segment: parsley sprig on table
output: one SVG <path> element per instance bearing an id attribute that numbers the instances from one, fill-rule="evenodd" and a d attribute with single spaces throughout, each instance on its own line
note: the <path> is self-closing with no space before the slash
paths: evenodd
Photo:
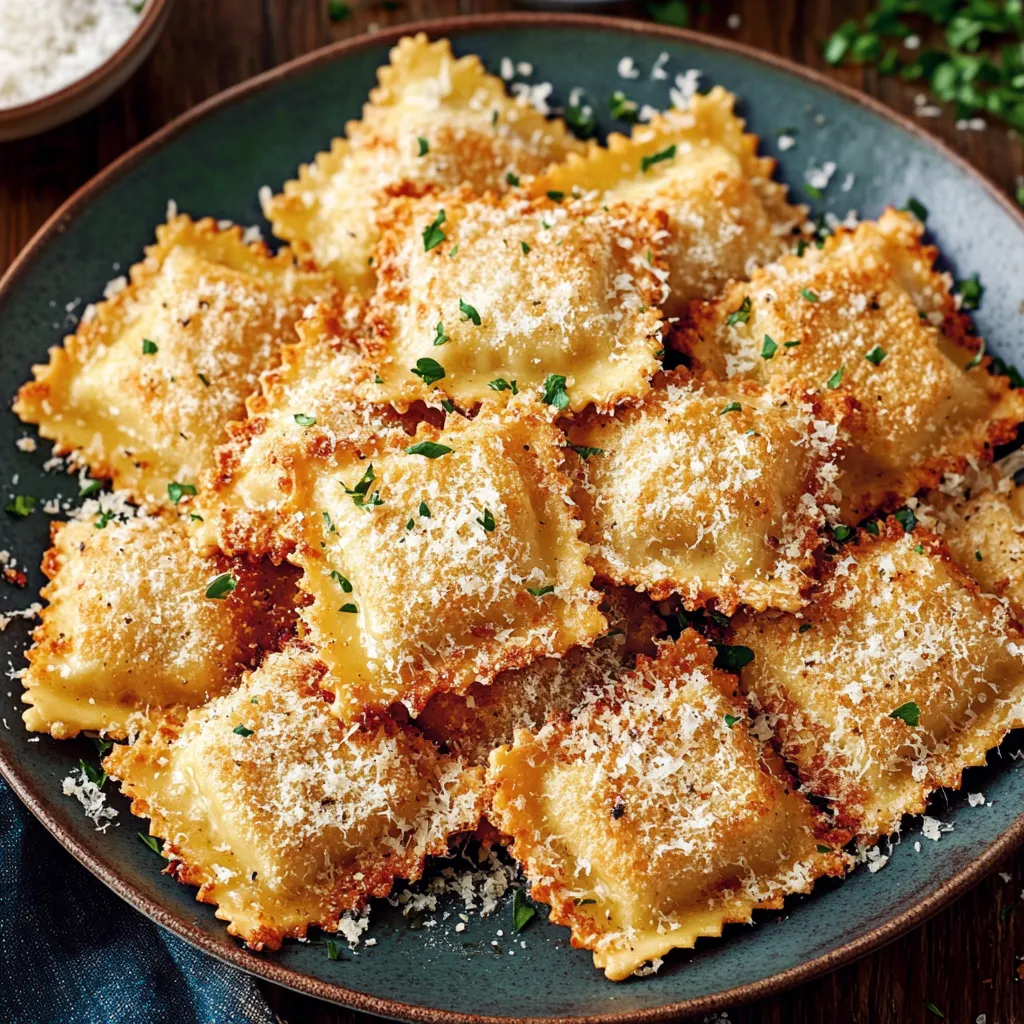
<path id="1" fill-rule="evenodd" d="M 905 80 L 926 83 L 937 100 L 955 103 L 958 119 L 988 114 L 1019 130 L 1024 130 L 1024 8 L 1018 0 L 1002 3 L 991 0 L 884 0 L 861 20 L 846 20 L 824 43 L 823 56 L 832 66 L 845 63 L 875 65 L 883 75 L 897 75 Z M 901 48 L 899 43 L 913 34 L 933 43 L 914 50 Z"/>

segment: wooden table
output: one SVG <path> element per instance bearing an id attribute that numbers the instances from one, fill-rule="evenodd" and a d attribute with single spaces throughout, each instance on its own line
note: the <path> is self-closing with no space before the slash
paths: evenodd
<path id="1" fill-rule="evenodd" d="M 64 199 L 112 159 L 197 102 L 245 78 L 332 41 L 411 20 L 509 8 L 510 0 L 402 0 L 364 5 L 355 0 L 353 16 L 340 24 L 329 21 L 326 0 L 177 0 L 168 25 L 153 54 L 133 80 L 98 109 L 68 125 L 36 138 L 0 145 L 0 273 L 41 224 Z M 730 1024 L 801 1024 L 805 1022 L 880 1024 L 938 1021 L 927 1002 L 944 1011 L 946 1021 L 973 1024 L 985 1013 L 987 1024 L 1024 1023 L 1024 987 L 1018 985 L 1018 952 L 1024 956 L 1024 856 L 1000 866 L 1008 881 L 996 873 L 924 926 L 876 954 L 782 996 L 730 1011 Z M 862 88 L 904 113 L 913 112 L 916 87 L 892 79 L 881 81 L 873 70 L 828 69 L 820 57 L 820 41 L 846 18 L 860 14 L 865 5 L 854 2 L 737 1 L 690 5 L 697 11 L 693 27 L 769 49 Z M 1024 146 L 994 125 L 984 132 L 956 131 L 953 113 L 947 111 L 942 117 L 921 122 L 1011 193 L 1024 166 Z M 347 1024 L 372 1020 L 266 984 L 266 995 L 286 1024 Z M 623 3 L 620 13 L 642 15 L 642 5 Z"/>

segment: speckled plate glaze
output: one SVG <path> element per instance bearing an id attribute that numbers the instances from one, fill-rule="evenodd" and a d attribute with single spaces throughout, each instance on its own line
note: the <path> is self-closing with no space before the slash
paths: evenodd
<path id="1" fill-rule="evenodd" d="M 30 368 L 72 326 L 64 310 L 99 297 L 106 281 L 137 260 L 172 197 L 184 211 L 260 223 L 259 186 L 277 187 L 358 114 L 376 70 L 399 35 L 420 28 L 451 39 L 457 53 L 478 53 L 493 70 L 504 55 L 534 64 L 534 81 L 552 81 L 557 102 L 578 84 L 587 90 L 601 116 L 610 90 L 622 86 L 638 101 L 667 106 L 669 81 L 651 81 L 647 73 L 661 52 L 669 53 L 669 75 L 696 67 L 704 84 L 721 83 L 739 95 L 750 126 L 780 163 L 781 176 L 798 190 L 806 169 L 832 159 L 839 167 L 820 207 L 843 216 L 852 207 L 869 217 L 914 195 L 930 209 L 929 228 L 957 276 L 978 272 L 987 288 L 978 321 L 994 353 L 1024 364 L 1020 306 L 1024 296 L 1024 217 L 961 160 L 879 106 L 788 64 L 731 44 L 657 26 L 601 18 L 519 13 L 411 26 L 335 46 L 253 80 L 204 104 L 119 160 L 69 201 L 45 226 L 0 283 L 0 383 L 5 397 L 0 446 L 1 487 L 45 499 L 76 494 L 74 481 L 42 470 L 47 450 L 23 454 L 13 439 L 33 435 L 9 412 L 9 399 Z M 0 697 L 0 769 L 19 795 L 74 856 L 138 909 L 215 956 L 262 977 L 355 1008 L 406 1020 L 661 1020 L 718 1009 L 780 990 L 862 955 L 919 923 L 977 880 L 1024 837 L 1024 777 L 1019 736 L 991 756 L 989 768 L 969 770 L 962 793 L 936 796 L 934 815 L 955 827 L 937 842 L 922 838 L 920 820 L 910 820 L 884 869 L 874 875 L 862 868 L 842 883 L 820 885 L 811 897 L 790 899 L 784 912 L 760 914 L 756 927 L 729 927 L 724 938 L 672 956 L 657 976 L 614 985 L 592 968 L 590 953 L 570 949 L 567 930 L 545 923 L 542 911 L 513 946 L 509 906 L 455 934 L 452 921 L 416 930 L 384 902 L 375 907 L 371 932 L 378 944 L 330 962 L 322 937 L 259 956 L 243 950 L 193 893 L 160 873 L 160 863 L 139 840 L 125 801 L 113 796 L 119 824 L 104 835 L 95 832 L 76 802 L 61 795 L 61 779 L 93 748 L 86 742 L 31 741 L 21 727 L 17 685 L 10 682 Z M 22 521 L 0 516 L 3 543 L 29 570 L 29 590 L 0 587 L 0 611 L 26 607 L 43 581 L 37 568 L 47 543 L 48 517 L 40 511 Z M 20 668 L 31 625 L 15 618 L 0 635 L 1 666 Z M 626 84 L 617 78 L 617 61 L 628 53 L 644 73 Z M 778 153 L 775 140 L 782 130 L 795 130 L 796 147 Z M 968 792 L 983 792 L 989 804 L 969 807 Z"/>

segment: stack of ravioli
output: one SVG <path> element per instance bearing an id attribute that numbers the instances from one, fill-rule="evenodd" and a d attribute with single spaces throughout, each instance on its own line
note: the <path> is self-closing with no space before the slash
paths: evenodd
<path id="1" fill-rule="evenodd" d="M 88 730 L 118 742 L 103 762 L 163 844 L 168 868 L 253 948 L 274 947 L 314 926 L 330 931 L 470 836 L 508 847 L 551 915 L 613 980 L 852 868 L 855 853 L 890 833 L 1024 722 L 1024 505 L 990 461 L 1024 418 L 1024 397 L 993 369 L 913 216 L 899 211 L 831 233 L 810 231 L 720 87 L 598 146 L 509 96 L 478 60 L 420 36 L 397 44 L 360 119 L 265 206 L 282 246 L 276 253 L 210 221 L 172 216 L 121 293 L 101 303 L 22 389 L 15 408 L 61 451 L 134 501 L 137 515 L 100 514 L 54 526 L 41 621 L 24 675 L 27 728 L 64 739 Z"/>

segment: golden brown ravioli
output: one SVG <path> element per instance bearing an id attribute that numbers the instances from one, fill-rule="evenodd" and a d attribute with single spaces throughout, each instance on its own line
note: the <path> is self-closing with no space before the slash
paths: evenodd
<path id="1" fill-rule="evenodd" d="M 532 882 L 532 897 L 551 905 L 551 920 L 572 928 L 572 945 L 593 950 L 595 965 L 616 981 L 676 948 L 691 948 L 700 936 L 719 936 L 725 923 L 750 921 L 754 908 L 779 908 L 786 893 L 809 892 L 818 876 L 843 873 L 846 862 L 822 817 L 797 793 L 779 760 L 748 729 L 745 703 L 734 695 L 734 678 L 713 668 L 714 651 L 692 631 L 685 631 L 679 641 L 661 646 L 657 659 L 639 658 L 637 668 L 585 701 L 572 717 L 557 718 L 537 732 L 517 731 L 514 744 L 491 753 L 489 778 L 496 786 L 492 815 L 496 826 L 513 838 L 512 852 Z"/>
<path id="2" fill-rule="evenodd" d="M 36 379 L 22 386 L 14 407 L 21 419 L 38 424 L 41 435 L 55 441 L 59 453 L 72 452 L 98 476 L 112 477 L 115 487 L 129 491 L 135 501 L 160 504 L 177 501 L 167 488 L 174 482 L 194 489 L 229 421 L 240 418 L 260 373 L 275 361 L 280 343 L 292 339 L 294 324 L 311 304 L 334 289 L 331 277 L 300 266 L 287 248 L 272 256 L 262 243 L 243 244 L 240 228 L 218 229 L 210 218 L 197 222 L 182 214 L 157 228 L 157 244 L 147 248 L 145 260 L 130 270 L 130 284 L 110 299 L 99 304 L 62 346 L 50 349 L 50 363 L 32 368 Z"/>
<path id="3" fill-rule="evenodd" d="M 806 609 L 798 615 L 763 613 L 736 624 L 736 640 L 754 651 L 755 659 L 742 670 L 742 685 L 777 737 L 784 757 L 795 765 L 805 787 L 832 802 L 842 825 L 870 840 L 898 829 L 903 814 L 924 812 L 928 795 L 940 786 L 959 787 L 963 768 L 984 763 L 986 752 L 1024 722 L 1024 640 L 1000 602 L 981 594 L 977 586 L 953 563 L 941 541 L 920 526 L 908 533 L 892 518 L 880 524 L 878 538 L 864 532 L 834 556 Z"/>
<path id="4" fill-rule="evenodd" d="M 193 552 L 186 527 L 177 520 L 137 518 L 105 523 L 102 515 L 95 520 L 52 524 L 52 546 L 42 564 L 50 582 L 41 593 L 50 603 L 43 609 L 23 676 L 26 726 L 30 731 L 47 731 L 56 738 L 70 738 L 85 730 L 97 730 L 116 738 L 126 737 L 132 719 L 170 705 L 197 706 L 237 685 L 243 670 L 258 663 L 261 654 L 294 629 L 296 572 L 229 559 L 219 553 L 203 559 Z M 218 599 L 206 595 L 212 581 L 228 573 L 235 586 Z"/>
<path id="5" fill-rule="evenodd" d="M 503 191 L 584 146 L 572 137 L 561 120 L 548 120 L 526 102 L 508 97 L 501 80 L 487 73 L 476 55 L 454 58 L 448 39 L 429 42 L 423 33 L 401 39 L 390 53 L 390 64 L 378 69 L 379 86 L 371 92 L 361 120 L 346 124 L 346 138 L 333 139 L 330 150 L 319 155 L 265 205 L 275 233 L 306 251 L 344 283 L 369 294 L 375 278 L 371 255 L 377 236 L 373 209 L 386 189 L 400 186 L 413 192 L 431 186 L 451 189 L 464 183 L 479 191 Z"/>
<path id="6" fill-rule="evenodd" d="M 879 507 L 894 508 L 919 489 L 937 483 L 944 470 L 962 468 L 968 458 L 990 457 L 993 446 L 1011 439 L 1024 415 L 1024 397 L 1009 390 L 1007 378 L 993 376 L 955 309 L 949 277 L 933 270 L 936 250 L 921 245 L 922 226 L 909 215 L 889 210 L 877 222 L 863 222 L 854 230 L 839 230 L 820 249 L 810 246 L 801 257 L 789 256 L 754 273 L 749 283 L 732 284 L 718 299 L 691 307 L 688 323 L 675 339 L 697 364 L 722 376 L 790 382 L 809 389 L 834 390 L 858 401 L 861 411 L 848 430 L 851 438 L 839 480 L 845 515 L 853 522 Z"/>
<path id="7" fill-rule="evenodd" d="M 417 198 L 397 197 L 382 213 L 382 239 L 375 252 L 379 284 L 368 306 L 372 329 L 368 357 L 381 378 L 380 397 L 402 407 L 417 398 L 439 404 L 446 396 L 466 410 L 493 396 L 497 388 L 515 391 L 539 390 L 553 376 L 563 377 L 567 399 L 558 407 L 579 410 L 591 402 L 604 409 L 647 391 L 649 378 L 660 366 L 664 266 L 660 238 L 665 217 L 656 211 L 509 196 L 476 196 L 466 189 Z"/>
<path id="8" fill-rule="evenodd" d="M 132 813 L 150 818 L 150 834 L 161 838 L 169 872 L 181 882 L 199 887 L 198 900 L 217 905 L 217 916 L 253 948 L 278 948 L 285 936 L 305 936 L 309 925 L 337 931 L 343 911 L 363 908 L 371 896 L 386 896 L 395 878 L 417 879 L 427 857 L 447 854 L 449 836 L 476 828 L 485 803 L 482 769 L 465 769 L 457 760 L 438 754 L 432 744 L 386 717 L 368 718 L 359 726 L 342 724 L 329 710 L 321 685 L 326 668 L 311 652 L 294 646 L 270 657 L 235 690 L 183 715 L 171 715 L 157 721 L 130 746 L 115 746 L 103 766 L 132 799 Z"/>

